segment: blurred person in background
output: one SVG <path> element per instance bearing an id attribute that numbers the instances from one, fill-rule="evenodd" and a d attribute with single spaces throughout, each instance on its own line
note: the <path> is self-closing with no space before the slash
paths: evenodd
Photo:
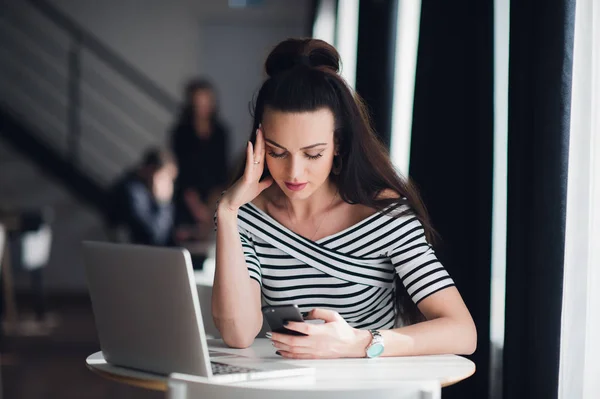
<path id="1" fill-rule="evenodd" d="M 153 148 L 146 152 L 138 166 L 132 171 L 125 174 L 114 187 L 112 195 L 112 207 L 108 222 L 113 226 L 120 226 L 125 227 L 130 241 L 136 244 L 166 246 L 173 244 L 173 233 L 175 212 L 173 202 L 174 182 L 178 172 L 174 161 L 169 151 Z"/>
<path id="2" fill-rule="evenodd" d="M 178 164 L 179 172 L 175 193 L 177 240 L 184 241 L 204 238 L 212 229 L 212 219 L 217 199 L 227 183 L 228 174 L 227 167 L 227 130 L 219 117 L 215 89 L 207 79 L 195 79 L 188 83 L 185 90 L 185 102 L 173 129 L 171 139 L 172 148 Z"/>

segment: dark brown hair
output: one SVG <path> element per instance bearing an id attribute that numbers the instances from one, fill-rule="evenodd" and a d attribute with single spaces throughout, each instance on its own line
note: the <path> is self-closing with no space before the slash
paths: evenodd
<path id="1" fill-rule="evenodd" d="M 150 168 L 154 170 L 158 170 L 166 166 L 170 165 L 175 166 L 174 158 L 170 151 L 160 148 L 153 147 L 146 150 L 143 155 L 141 159 L 140 166 L 143 167 Z"/>
<path id="2" fill-rule="evenodd" d="M 334 47 L 321 40 L 313 39 L 288 39 L 277 45 L 270 53 L 265 64 L 265 71 L 268 76 L 259 91 L 254 104 L 254 119 L 250 141 L 254 144 L 256 137 L 256 130 L 261 122 L 266 109 L 288 112 L 306 112 L 326 108 L 334 114 L 336 127 L 334 138 L 342 163 L 341 173 L 330 175 L 339 188 L 340 197 L 349 204 L 361 204 L 382 211 L 391 211 L 403 205 L 408 205 L 408 212 L 412 213 L 422 224 L 427 238 L 431 240 L 433 233 L 426 210 L 415 187 L 397 173 L 389 157 L 387 150 L 373 130 L 366 107 L 359 95 L 350 88 L 339 74 L 340 68 L 340 56 Z M 396 275 L 395 280 L 396 312 L 403 323 L 412 324 L 425 319 L 409 296 L 405 288 Z M 391 190 L 399 195 L 385 198 L 380 195 L 385 190 Z"/>

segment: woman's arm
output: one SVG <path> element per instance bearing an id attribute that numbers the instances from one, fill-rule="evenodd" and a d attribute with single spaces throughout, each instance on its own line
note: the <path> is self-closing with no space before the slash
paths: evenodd
<path id="1" fill-rule="evenodd" d="M 216 267 L 212 298 L 212 312 L 215 323 L 227 345 L 238 348 L 249 347 L 262 327 L 261 298 L 260 285 L 250 277 L 246 260 L 246 256 L 253 257 L 252 261 L 259 267 L 258 260 L 247 238 L 241 235 L 237 223 L 237 214 L 240 207 L 251 201 L 272 184 L 272 179 L 260 180 L 264 167 L 265 151 L 263 138 L 260 128 L 257 132 L 256 150 L 249 141 L 247 148 L 245 173 L 223 196 L 217 209 Z M 244 248 L 248 248 L 249 252 L 244 253 Z"/>
<path id="2" fill-rule="evenodd" d="M 220 206 L 217 211 L 217 219 L 218 223 L 216 249 L 216 265 L 212 296 L 212 312 L 216 327 L 220 332 L 225 343 L 230 347 L 243 348 L 250 346 L 262 327 L 261 298 L 260 285 L 249 276 L 237 223 L 237 212 L 231 211 Z"/>
<path id="3" fill-rule="evenodd" d="M 449 287 L 427 297 L 420 302 L 418 307 L 427 319 L 427 321 L 400 328 L 380 331 L 384 339 L 385 350 L 382 356 L 405 356 L 439 354 L 471 354 L 475 351 L 477 344 L 477 334 L 475 324 L 458 291 L 455 287 Z M 371 334 L 366 330 L 356 330 L 357 339 L 354 348 L 348 350 L 358 356 L 364 356 L 366 348 L 371 343 Z"/>
<path id="4" fill-rule="evenodd" d="M 379 331 L 384 339 L 385 348 L 382 356 L 408 356 L 442 354 L 470 354 L 475 351 L 477 338 L 475 326 L 468 311 L 455 287 L 448 287 L 420 301 L 419 308 L 429 320 L 409 326 Z M 367 348 L 372 340 L 369 330 L 361 330 L 350 327 L 338 313 L 329 310 L 315 309 L 309 314 L 309 319 L 325 319 L 325 324 L 316 324 L 289 322 L 285 328 L 307 334 L 306 337 L 272 333 L 271 338 L 280 355 L 287 358 L 301 359 L 357 357 L 365 357 Z"/>

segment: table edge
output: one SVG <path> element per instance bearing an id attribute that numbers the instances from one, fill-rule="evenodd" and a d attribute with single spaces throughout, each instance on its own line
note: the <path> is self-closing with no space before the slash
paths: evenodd
<path id="1" fill-rule="evenodd" d="M 103 370 L 102 370 L 87 362 L 86 358 L 86 368 L 104 378 L 114 381 L 132 386 L 143 388 L 156 391 L 167 391 L 168 387 L 168 382 L 122 375 Z M 473 376 L 476 371 L 476 364 L 469 359 L 465 359 L 470 361 L 473 367 L 470 373 L 466 375 L 449 379 L 444 381 L 440 381 L 441 388 L 452 386 Z M 95 352 L 89 356 L 91 356 L 97 353 L 102 353 L 101 352 Z M 108 364 L 105 360 L 104 364 Z"/>
<path id="2" fill-rule="evenodd" d="M 450 379 L 446 381 L 440 382 L 441 387 L 443 388 L 451 386 L 456 384 L 469 378 L 474 375 L 476 371 L 476 367 L 475 363 L 471 361 L 472 365 L 473 363 L 473 368 L 471 372 L 467 375 L 466 375 L 452 379 Z M 457 355 L 455 356 L 459 356 L 461 355 Z M 466 359 L 469 360 L 471 359 Z"/>

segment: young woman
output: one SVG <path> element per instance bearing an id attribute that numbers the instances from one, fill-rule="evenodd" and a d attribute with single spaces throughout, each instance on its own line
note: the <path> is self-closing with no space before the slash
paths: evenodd
<path id="1" fill-rule="evenodd" d="M 270 305 L 297 304 L 302 312 L 310 312 L 308 318 L 325 320 L 324 324 L 288 323 L 286 328 L 307 334 L 303 336 L 273 333 L 268 335 L 281 356 L 289 359 L 421 355 L 449 353 L 470 355 L 476 348 L 476 331 L 472 318 L 452 280 L 437 259 L 428 241 L 431 231 L 425 210 L 415 190 L 395 172 L 386 151 L 374 134 L 361 101 L 339 75 L 339 55 L 334 48 L 322 41 L 311 39 L 289 39 L 277 45 L 267 58 L 265 67 L 268 77 L 259 91 L 255 105 L 253 133 L 247 148 L 245 168 L 238 180 L 223 194 L 216 211 L 217 234 L 216 267 L 212 307 L 214 320 L 226 344 L 240 348 L 250 346 L 262 325 L 261 300 Z"/>

